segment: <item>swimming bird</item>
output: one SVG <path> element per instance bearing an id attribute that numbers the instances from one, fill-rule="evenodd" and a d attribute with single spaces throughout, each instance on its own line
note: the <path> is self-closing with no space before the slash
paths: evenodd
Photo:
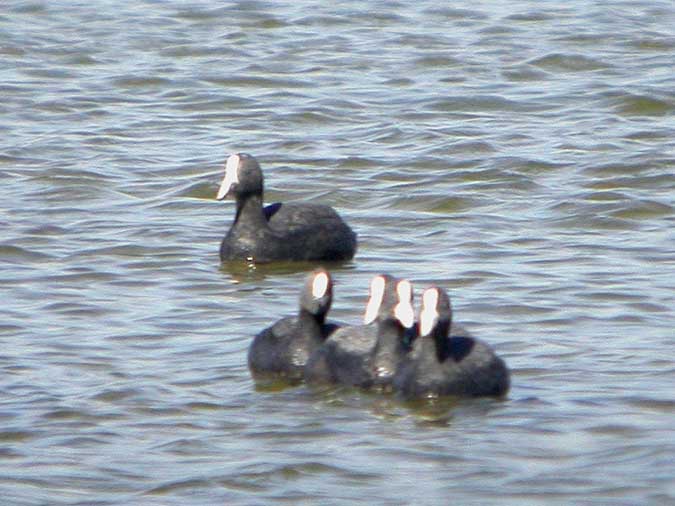
<path id="1" fill-rule="evenodd" d="M 396 370 L 408 350 L 406 332 L 414 326 L 414 311 L 412 305 L 412 284 L 407 280 L 400 280 L 388 275 L 378 275 L 373 278 L 370 284 L 370 293 L 364 317 L 364 325 L 342 327 L 332 334 L 310 358 L 305 368 L 305 379 L 310 383 L 342 384 L 368 389 L 373 388 L 384 391 L 389 386 Z"/>
<path id="2" fill-rule="evenodd" d="M 324 260 L 331 261 L 348 260 L 354 257 L 357 246 L 356 234 L 342 219 L 333 208 L 326 205 L 305 203 L 278 203 L 263 207 L 263 175 L 258 161 L 251 154 L 237 153 L 228 157 L 224 178 L 217 194 L 217 199 L 221 200 L 230 195 L 236 199 L 236 212 L 233 224 L 221 243 L 220 254 L 221 261 L 244 260 L 254 263 L 288 260 L 295 261 L 311 261 Z"/>
<path id="3" fill-rule="evenodd" d="M 395 375 L 393 382 L 394 389 L 405 399 L 434 398 L 441 396 L 461 396 L 465 397 L 488 396 L 504 396 L 508 391 L 510 384 L 510 373 L 505 363 L 487 343 L 473 337 L 461 336 L 449 336 L 452 324 L 452 313 L 450 300 L 446 292 L 438 287 L 431 287 L 424 291 L 419 319 L 419 337 L 414 341 L 411 352 L 407 355 Z"/>
<path id="4" fill-rule="evenodd" d="M 283 318 L 256 335 L 248 350 L 248 365 L 254 377 L 283 378 L 290 380 L 300 380 L 308 357 L 338 328 L 337 324 L 326 322 L 326 317 L 332 302 L 332 291 L 333 285 L 331 277 L 327 271 L 318 269 L 307 276 L 300 296 L 300 307 L 297 316 Z"/>

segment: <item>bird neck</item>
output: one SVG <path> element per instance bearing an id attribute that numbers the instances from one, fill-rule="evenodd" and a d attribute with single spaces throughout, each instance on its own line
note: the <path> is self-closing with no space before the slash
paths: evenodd
<path id="1" fill-rule="evenodd" d="M 240 196 L 237 200 L 237 207 L 235 219 L 235 224 L 242 225 L 267 226 L 267 220 L 264 213 L 263 206 L 263 199 L 262 194 L 248 194 Z"/>
<path id="2" fill-rule="evenodd" d="M 315 336 L 321 335 L 321 331 L 325 320 L 325 314 L 315 314 L 301 307 L 298 316 L 298 322 L 303 330 L 309 334 Z"/>
<path id="3" fill-rule="evenodd" d="M 450 347 L 449 334 L 451 323 L 448 319 L 444 321 L 439 321 L 433 331 L 431 336 L 435 345 L 436 356 L 437 356 L 439 362 L 444 362 L 450 354 Z"/>
<path id="4" fill-rule="evenodd" d="M 376 362 L 378 356 L 398 356 L 404 352 L 404 347 L 403 338 L 405 330 L 397 321 L 388 319 L 378 323 L 377 339 L 374 353 Z"/>

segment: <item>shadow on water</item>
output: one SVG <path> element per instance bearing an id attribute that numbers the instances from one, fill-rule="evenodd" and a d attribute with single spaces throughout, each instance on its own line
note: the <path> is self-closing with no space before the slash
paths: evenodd
<path id="1" fill-rule="evenodd" d="M 301 382 L 300 380 L 293 380 L 289 378 L 275 378 L 257 377 L 257 376 L 253 378 L 254 380 L 254 390 L 257 392 L 271 393 L 280 392 L 299 386 Z"/>
<path id="2" fill-rule="evenodd" d="M 443 397 L 441 398 L 435 398 L 419 399 L 412 401 L 401 401 L 400 405 L 404 407 L 414 418 L 416 423 L 423 426 L 446 426 L 450 425 L 451 421 L 460 411 L 464 412 L 469 411 L 474 415 L 480 417 L 485 416 L 490 412 L 500 407 L 505 399 L 489 398 L 477 398 Z"/>
<path id="3" fill-rule="evenodd" d="M 502 407 L 507 399 L 489 398 L 472 398 L 448 397 L 419 399 L 407 401 L 390 392 L 383 393 L 379 392 L 365 391 L 341 385 L 304 385 L 304 392 L 309 402 L 342 409 L 352 408 L 358 411 L 366 411 L 377 418 L 392 421 L 404 419 L 411 419 L 416 425 L 434 427 L 448 427 L 459 413 L 468 413 L 472 416 L 481 417 L 487 416 L 491 412 Z M 275 392 L 280 392 L 297 385 L 283 384 L 278 383 L 260 387 L 256 386 L 256 391 Z"/>
<path id="4" fill-rule="evenodd" d="M 304 272 L 309 272 L 318 268 L 324 268 L 330 272 L 352 270 L 356 269 L 355 261 L 325 262 L 306 262 L 288 261 L 259 264 L 243 261 L 230 261 L 221 263 L 219 269 L 222 273 L 230 276 L 233 282 L 238 284 L 243 283 L 259 282 L 269 277 L 292 275 Z"/>

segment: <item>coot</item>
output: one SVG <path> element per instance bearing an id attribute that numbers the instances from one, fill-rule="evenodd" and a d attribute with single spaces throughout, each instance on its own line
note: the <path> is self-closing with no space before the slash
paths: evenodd
<path id="1" fill-rule="evenodd" d="M 422 305 L 419 317 L 419 336 L 414 342 L 412 351 L 407 355 L 397 372 L 393 381 L 394 389 L 406 399 L 429 398 L 444 396 L 504 396 L 510 387 L 509 372 L 503 360 L 483 341 L 467 336 L 449 336 L 452 320 L 451 304 L 447 294 L 442 288 L 432 287 L 424 291 L 422 298 Z"/>
<path id="2" fill-rule="evenodd" d="M 246 260 L 250 262 L 265 262 L 285 260 L 300 261 L 322 260 L 335 261 L 352 259 L 356 250 L 356 235 L 352 230 L 330 206 L 315 204 L 285 204 L 277 203 L 263 208 L 263 175 L 257 160 L 251 155 L 244 153 L 230 155 L 226 164 L 226 173 L 217 195 L 219 201 L 231 194 L 236 200 L 236 213 L 234 222 L 221 244 L 220 255 L 222 261 L 235 260 Z"/>
<path id="3" fill-rule="evenodd" d="M 302 378 L 303 369 L 309 357 L 338 326 L 324 321 L 332 303 L 332 279 L 327 271 L 320 269 L 308 275 L 300 296 L 300 308 L 297 316 L 283 318 L 256 335 L 248 351 L 248 365 L 254 377 L 283 378 L 291 380 L 298 380 Z"/>
<path id="4" fill-rule="evenodd" d="M 329 337 L 325 342 L 310 358 L 305 369 L 305 379 L 310 383 L 336 383 L 366 388 L 387 389 L 398 366 L 408 349 L 406 344 L 409 338 L 405 331 L 412 328 L 414 317 L 412 302 L 412 286 L 409 281 L 396 279 L 388 275 L 378 275 L 372 279 L 370 286 L 370 295 L 364 318 L 364 325 L 356 326 L 342 327 Z"/>

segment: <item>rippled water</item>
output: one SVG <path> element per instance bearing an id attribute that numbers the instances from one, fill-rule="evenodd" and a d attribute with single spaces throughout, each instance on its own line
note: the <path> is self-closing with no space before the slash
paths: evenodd
<path id="1" fill-rule="evenodd" d="M 671 504 L 675 499 L 673 313 L 675 281 L 675 94 L 673 83 L 675 9 L 671 1 L 555 2 L 318 2 L 73 2 L 5 1 L 0 12 L 0 221 L 3 231 L 0 243 L 0 494 L 3 504 L 389 504 Z M 357 321 L 362 313 L 369 277 L 382 271 L 410 278 L 419 289 L 434 281 L 451 290 L 457 320 L 494 346 L 514 371 L 509 398 L 416 406 L 352 391 L 256 390 L 244 363 L 250 335 L 294 309 L 306 265 L 248 268 L 219 265 L 218 243 L 233 216 L 233 204 L 214 201 L 228 152 L 249 151 L 261 160 L 267 179 L 267 200 L 313 200 L 334 205 L 361 236 L 355 261 L 335 267 L 335 319 Z"/>

